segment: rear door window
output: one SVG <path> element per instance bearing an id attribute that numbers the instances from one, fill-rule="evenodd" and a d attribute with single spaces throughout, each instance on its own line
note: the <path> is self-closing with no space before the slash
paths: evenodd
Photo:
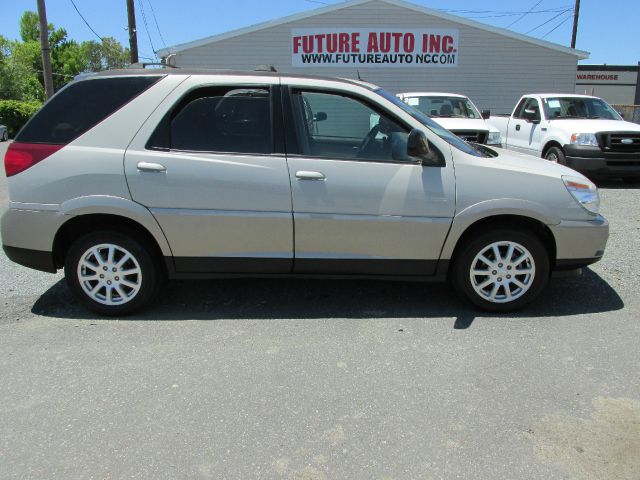
<path id="1" fill-rule="evenodd" d="M 48 101 L 44 106 L 24 127 L 15 138 L 18 142 L 63 145 L 69 143 L 92 128 L 146 90 L 164 76 L 158 75 L 147 76 L 127 76 L 104 78 L 95 78 L 71 83 Z"/>
<path id="2" fill-rule="evenodd" d="M 180 101 L 163 120 L 150 139 L 147 148 L 157 148 L 174 150 L 248 154 L 269 154 L 273 152 L 271 103 L 269 88 L 256 87 L 207 87 L 193 91 Z"/>

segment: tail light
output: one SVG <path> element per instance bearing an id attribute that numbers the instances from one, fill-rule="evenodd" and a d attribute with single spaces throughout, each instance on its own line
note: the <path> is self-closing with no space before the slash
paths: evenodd
<path id="1" fill-rule="evenodd" d="M 65 145 L 39 144 L 13 142 L 9 146 L 5 156 L 5 169 L 7 177 L 15 175 L 27 169 L 61 149 Z"/>

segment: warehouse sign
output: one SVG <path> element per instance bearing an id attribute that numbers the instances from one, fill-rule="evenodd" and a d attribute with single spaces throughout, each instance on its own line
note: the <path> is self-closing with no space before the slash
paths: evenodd
<path id="1" fill-rule="evenodd" d="M 607 84 L 633 86 L 636 82 L 638 73 L 634 66 L 634 71 L 585 71 L 581 70 L 577 72 L 576 81 L 577 85 L 588 84 Z"/>
<path id="2" fill-rule="evenodd" d="M 403 29 L 381 28 L 373 29 L 331 28 L 300 28 L 291 30 L 292 67 L 379 67 L 394 68 L 411 67 L 416 68 L 455 67 L 458 63 L 458 47 L 459 31 L 451 29 Z"/>

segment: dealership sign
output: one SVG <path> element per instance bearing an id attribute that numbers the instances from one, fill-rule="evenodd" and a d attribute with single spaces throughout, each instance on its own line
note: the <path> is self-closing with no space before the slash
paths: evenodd
<path id="1" fill-rule="evenodd" d="M 459 53 L 458 49 L 459 31 L 452 29 L 404 29 L 382 28 L 373 29 L 331 28 L 298 28 L 291 31 L 292 66 L 297 67 L 388 67 L 398 68 L 405 67 L 424 68 L 457 66 Z"/>

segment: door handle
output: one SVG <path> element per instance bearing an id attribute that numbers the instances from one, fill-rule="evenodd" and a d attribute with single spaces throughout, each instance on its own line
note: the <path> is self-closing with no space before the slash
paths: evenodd
<path id="1" fill-rule="evenodd" d="M 297 179 L 302 180 L 312 180 L 316 181 L 325 180 L 326 178 L 324 174 L 320 172 L 314 171 L 297 171 L 295 175 Z"/>
<path id="2" fill-rule="evenodd" d="M 515 128 L 516 131 L 520 131 L 521 127 L 520 124 L 517 124 Z"/>
<path id="3" fill-rule="evenodd" d="M 167 170 L 165 166 L 160 164 L 154 163 L 143 162 L 139 162 L 137 165 L 137 169 L 140 171 L 147 172 L 159 172 L 157 173 L 166 172 L 166 169 Z"/>

